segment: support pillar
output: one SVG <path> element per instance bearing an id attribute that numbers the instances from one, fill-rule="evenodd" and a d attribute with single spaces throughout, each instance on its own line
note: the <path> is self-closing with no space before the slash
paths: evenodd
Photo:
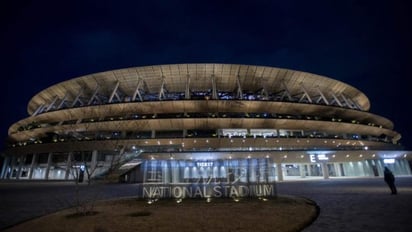
<path id="1" fill-rule="evenodd" d="M 283 174 L 282 167 L 281 163 L 276 163 L 277 177 L 278 177 L 277 180 L 279 181 L 283 181 Z"/>
<path id="2" fill-rule="evenodd" d="M 28 178 L 28 179 L 32 179 L 34 171 L 37 165 L 38 158 L 38 154 L 34 153 L 33 155 L 31 164 L 29 173 Z"/>
<path id="3" fill-rule="evenodd" d="M 327 163 L 323 162 L 322 164 L 321 162 L 323 174 L 324 179 L 329 179 L 329 169 L 327 165 Z"/>
<path id="4" fill-rule="evenodd" d="M 15 170 L 16 158 L 17 160 L 16 156 L 13 155 L 11 158 L 10 171 L 9 178 L 7 179 L 15 178 L 14 176 L 13 178 L 14 168 Z M 17 173 L 16 174 L 17 176 Z"/>
<path id="5" fill-rule="evenodd" d="M 93 175 L 94 174 L 97 167 L 97 160 L 98 152 L 97 150 L 93 150 L 92 153 L 92 155 L 90 167 L 90 171 Z M 91 179 L 91 176 L 90 177 Z"/>
<path id="6" fill-rule="evenodd" d="M 70 176 L 70 174 L 72 170 L 72 164 L 73 156 L 73 152 L 69 152 L 66 164 L 68 165 L 66 165 L 65 180 L 68 180 Z M 74 174 L 73 176 L 75 176 Z"/>
<path id="7" fill-rule="evenodd" d="M 8 167 L 8 163 L 10 162 L 10 158 L 9 156 L 5 156 L 4 158 L 4 162 L 1 170 L 0 179 L 5 179 Z"/>
<path id="8" fill-rule="evenodd" d="M 20 179 L 23 165 L 24 164 L 23 157 L 24 159 L 24 155 L 21 155 L 18 160 L 19 161 L 18 164 L 18 170 L 16 175 L 16 179 Z"/>
<path id="9" fill-rule="evenodd" d="M 49 175 L 50 167 L 52 163 L 52 152 L 50 152 L 48 156 L 47 168 L 46 169 L 44 179 L 47 180 L 49 179 Z"/>
<path id="10" fill-rule="evenodd" d="M 305 178 L 306 177 L 305 164 L 301 164 L 299 165 L 301 178 Z"/>
<path id="11" fill-rule="evenodd" d="M 337 176 L 339 177 L 342 176 L 341 167 L 340 169 L 340 164 L 338 163 L 334 163 L 334 164 L 336 175 Z"/>

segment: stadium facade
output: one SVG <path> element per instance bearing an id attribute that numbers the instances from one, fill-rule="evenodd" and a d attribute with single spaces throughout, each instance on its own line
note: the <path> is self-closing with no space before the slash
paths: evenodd
<path id="1" fill-rule="evenodd" d="M 223 196 L 232 192 L 270 192 L 274 190 L 258 184 L 293 179 L 302 179 L 311 177 L 328 178 L 348 176 L 383 176 L 383 166 L 388 166 L 398 175 L 411 175 L 410 163 L 412 152 L 406 150 L 398 143 L 401 137 L 390 120 L 370 112 L 370 103 L 366 95 L 354 87 L 337 80 L 305 72 L 271 67 L 230 64 L 173 64 L 128 68 L 87 75 L 56 84 L 38 93 L 28 103 L 28 117 L 17 122 L 9 128 L 8 148 L 5 152 L 0 178 L 26 180 L 69 180 L 79 178 L 79 172 L 85 179 L 112 176 L 122 181 L 171 185 L 180 187 L 166 191 L 146 190 L 145 194 L 208 194 L 200 191 L 184 189 L 187 184 L 196 183 L 215 185 L 213 194 Z M 222 183 L 248 183 L 248 189 L 224 187 Z"/>

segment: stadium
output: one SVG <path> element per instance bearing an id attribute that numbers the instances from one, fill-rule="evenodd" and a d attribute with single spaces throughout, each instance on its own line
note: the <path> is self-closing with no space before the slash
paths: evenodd
<path id="1" fill-rule="evenodd" d="M 143 189 L 141 193 L 147 197 L 218 197 L 232 195 L 272 196 L 275 191 L 272 184 L 276 181 L 283 181 L 301 179 L 370 176 L 383 176 L 383 169 L 386 165 L 397 175 L 411 175 L 410 164 L 412 151 L 406 151 L 399 142 L 401 135 L 394 130 L 394 125 L 389 119 L 369 112 L 370 102 L 366 95 L 359 90 L 343 82 L 319 75 L 294 70 L 262 66 L 231 64 L 172 64 L 127 68 L 86 75 L 56 84 L 36 94 L 27 105 L 28 116 L 10 126 L 0 179 L 33 180 L 72 180 L 109 179 L 130 183 L 142 183 L 163 189 Z M 196 189 L 193 185 L 214 187 L 206 191 Z"/>

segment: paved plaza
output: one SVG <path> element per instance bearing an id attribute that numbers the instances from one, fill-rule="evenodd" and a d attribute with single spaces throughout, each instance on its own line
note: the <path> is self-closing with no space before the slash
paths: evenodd
<path id="1" fill-rule="evenodd" d="M 340 231 L 344 232 L 367 231 L 412 231 L 412 177 L 397 177 L 396 182 L 399 194 L 391 196 L 390 191 L 381 178 L 352 178 L 319 180 L 291 181 L 282 182 L 277 184 L 278 195 L 291 195 L 309 198 L 317 202 L 320 208 L 320 214 L 316 221 L 304 230 L 304 232 Z M 111 184 L 95 186 L 91 189 L 85 185 L 81 185 L 78 192 L 74 183 L 62 182 L 0 182 L 0 230 L 20 222 L 68 207 L 73 204 L 77 194 L 85 199 L 92 198 L 105 199 L 137 195 L 137 187 L 132 184 Z"/>
<path id="2" fill-rule="evenodd" d="M 306 228 L 303 232 L 371 232 L 384 232 L 390 231 L 397 232 L 412 231 L 412 177 L 397 177 L 396 182 L 398 190 L 398 195 L 391 195 L 388 187 L 384 182 L 382 177 L 378 178 L 335 179 L 325 180 L 288 182 L 278 184 L 278 193 L 283 194 L 307 197 L 315 201 L 320 206 L 320 214 L 317 219 L 313 224 Z"/>

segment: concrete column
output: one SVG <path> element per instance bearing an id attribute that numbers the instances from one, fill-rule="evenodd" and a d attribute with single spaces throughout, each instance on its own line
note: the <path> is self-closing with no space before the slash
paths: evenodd
<path id="1" fill-rule="evenodd" d="M 336 174 L 336 176 L 340 176 L 338 177 L 342 176 L 341 167 L 340 169 L 340 164 L 338 163 L 334 163 L 335 170 Z"/>
<path id="2" fill-rule="evenodd" d="M 21 175 L 23 164 L 24 164 L 23 159 L 24 155 L 22 155 L 19 157 L 18 170 L 16 175 L 16 179 L 19 179 Z"/>
<path id="3" fill-rule="evenodd" d="M 329 179 L 329 170 L 327 164 L 328 163 L 323 162 L 321 163 L 322 167 L 323 175 L 324 179 Z"/>
<path id="4" fill-rule="evenodd" d="M 305 164 L 301 164 L 299 165 L 301 178 L 305 178 L 306 177 Z"/>
<path id="5" fill-rule="evenodd" d="M 151 137 L 152 139 L 156 137 L 156 132 L 157 131 L 153 130 L 151 132 Z"/>
<path id="6" fill-rule="evenodd" d="M 47 167 L 45 173 L 44 179 L 48 180 L 49 179 L 49 175 L 50 167 L 52 163 L 52 152 L 50 152 L 48 156 L 48 160 Z"/>
<path id="7" fill-rule="evenodd" d="M 38 154 L 34 153 L 33 155 L 31 164 L 29 173 L 28 178 L 31 179 L 32 179 L 32 178 L 34 171 L 35 167 L 36 169 L 38 158 Z"/>
<path id="8" fill-rule="evenodd" d="M 13 175 L 16 162 L 16 156 L 12 155 L 14 156 L 11 156 L 10 170 L 9 179 L 14 177 L 11 176 Z"/>
<path id="9" fill-rule="evenodd" d="M 277 177 L 279 178 L 276 180 L 280 181 L 283 181 L 283 174 L 282 167 L 281 163 L 276 163 Z"/>
<path id="10" fill-rule="evenodd" d="M 70 176 L 71 169 L 73 157 L 73 152 L 69 152 L 68 157 L 66 162 L 67 166 L 66 164 L 65 180 L 68 180 Z"/>
<path id="11" fill-rule="evenodd" d="M 94 173 L 97 167 L 97 160 L 98 152 L 97 150 L 93 150 L 92 153 L 92 157 L 90 166 L 90 170 L 88 170 L 92 173 Z"/>
<path id="12" fill-rule="evenodd" d="M 264 176 L 265 183 L 269 183 L 269 177 L 270 163 L 271 163 L 268 157 L 267 159 L 266 157 L 265 162 L 265 172 L 264 170 L 265 178 Z"/>
<path id="13" fill-rule="evenodd" d="M 10 163 L 10 158 L 9 156 L 5 156 L 3 165 L 1 170 L 0 179 L 5 179 L 5 176 L 7 172 L 8 166 L 9 161 Z"/>

